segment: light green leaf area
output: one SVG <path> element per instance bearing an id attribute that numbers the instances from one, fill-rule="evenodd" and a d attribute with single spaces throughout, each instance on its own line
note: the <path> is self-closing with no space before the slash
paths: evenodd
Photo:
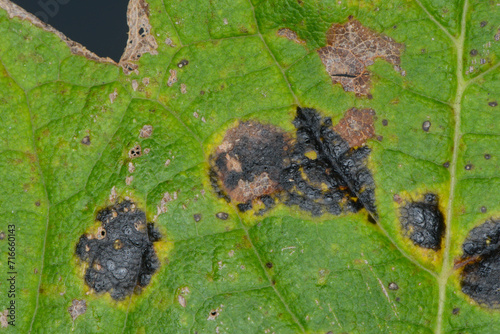
<path id="1" fill-rule="evenodd" d="M 378 1 L 296 0 L 148 0 L 152 33 L 158 44 L 158 55 L 144 54 L 138 62 L 138 74 L 125 75 L 118 66 L 96 62 L 71 53 L 68 47 L 56 36 L 0 11 L 0 188 L 1 231 L 8 235 L 8 225 L 16 224 L 16 325 L 0 331 L 26 333 L 371 333 L 500 333 L 500 312 L 478 304 L 461 291 L 460 270 L 453 267 L 463 253 L 462 244 L 471 229 L 500 214 L 500 136 L 499 107 L 500 75 L 498 68 L 500 12 L 497 2 L 477 0 L 382 0 Z M 314 216 L 297 208 L 280 205 L 260 216 L 242 212 L 217 196 L 210 184 L 208 159 L 225 134 L 239 120 L 256 120 L 278 126 L 293 134 L 296 106 L 314 108 L 337 123 L 351 107 L 375 109 L 375 136 L 366 143 L 372 150 L 368 163 L 376 183 L 377 224 L 369 223 L 365 209 L 353 214 Z M 154 246 L 162 264 L 147 287 L 120 302 L 106 294 L 96 294 L 84 282 L 85 268 L 74 253 L 80 236 L 95 227 L 97 211 L 112 204 L 110 197 L 113 186 L 120 198 L 131 197 L 152 222 L 165 193 L 177 194 L 155 221 L 164 238 Z M 350 15 L 366 27 L 404 45 L 400 66 L 405 76 L 379 58 L 367 69 L 372 73 L 371 98 L 344 91 L 340 84 L 333 84 L 316 50 L 326 44 L 326 32 L 333 23 L 346 23 Z M 418 248 L 402 233 L 395 193 L 405 201 L 418 200 L 427 192 L 438 193 L 447 228 L 439 251 Z M 8 308 L 8 239 L 0 240 L 0 312 Z M 73 321 L 68 310 L 74 299 L 87 301 L 87 311 Z M 295 31 L 302 44 L 276 34 L 281 27 Z M 149 139 L 138 136 L 144 124 L 154 127 Z M 141 144 L 142 156 L 131 160 L 128 150 Z M 169 85 L 171 70 L 176 70 L 177 82 Z M 228 212 L 228 220 L 217 219 L 217 212 Z M 421 130 L 424 121 L 432 122 L 428 132 Z M 190 61 L 187 66 L 177 67 L 182 59 Z M 399 289 L 389 289 L 389 283 L 396 283 Z M 81 144 L 87 135 L 91 145 Z"/>

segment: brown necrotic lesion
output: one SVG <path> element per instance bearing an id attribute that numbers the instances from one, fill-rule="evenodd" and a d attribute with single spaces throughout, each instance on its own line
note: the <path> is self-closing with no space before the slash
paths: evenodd
<path id="1" fill-rule="evenodd" d="M 369 147 L 363 145 L 367 137 L 361 140 L 366 127 L 361 127 L 349 134 L 357 138 L 355 146 L 343 137 L 347 132 L 340 134 L 333 129 L 331 118 L 322 118 L 316 110 L 307 108 L 298 108 L 294 124 L 296 128 L 295 138 L 276 127 L 252 121 L 244 122 L 229 130 L 221 143 L 211 157 L 211 181 L 217 193 L 228 201 L 236 204 L 241 212 L 252 209 L 255 203 L 263 204 L 266 209 L 256 212 L 260 214 L 274 206 L 277 201 L 298 207 L 315 215 L 320 215 L 326 212 L 337 215 L 348 212 L 356 212 L 365 207 L 371 214 L 376 216 L 373 176 L 365 164 L 370 151 Z"/>
<path id="2" fill-rule="evenodd" d="M 368 95 L 371 87 L 371 74 L 366 68 L 374 63 L 375 58 L 380 58 L 394 65 L 395 70 L 401 71 L 400 65 L 400 55 L 403 45 L 386 36 L 377 33 L 364 26 L 358 20 L 352 19 L 343 24 L 335 24 L 331 26 L 327 33 L 327 45 L 321 48 L 317 51 L 326 69 L 332 80 L 333 84 L 340 83 L 343 87 L 345 91 L 350 91 L 360 95 Z"/>

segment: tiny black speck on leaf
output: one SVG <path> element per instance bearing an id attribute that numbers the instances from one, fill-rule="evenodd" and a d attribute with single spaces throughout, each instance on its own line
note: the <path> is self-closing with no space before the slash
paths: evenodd
<path id="1" fill-rule="evenodd" d="M 267 268 L 272 268 L 273 266 L 274 265 L 270 262 L 266 263 L 266 265 Z"/>
<path id="2" fill-rule="evenodd" d="M 185 59 L 182 60 L 176 65 L 180 68 L 187 66 L 189 63 L 189 61 Z"/>
<path id="3" fill-rule="evenodd" d="M 227 220 L 229 217 L 228 213 L 222 212 L 220 212 L 216 214 L 216 217 L 219 219 L 223 220 Z"/>
<path id="4" fill-rule="evenodd" d="M 488 105 L 491 107 L 496 107 L 498 105 L 497 101 L 491 101 L 493 102 L 489 102 Z"/>
<path id="5" fill-rule="evenodd" d="M 197 222 L 201 221 L 201 214 L 194 214 L 193 217 L 196 223 Z"/>
<path id="6" fill-rule="evenodd" d="M 87 135 L 87 136 L 84 137 L 81 141 L 82 144 L 89 146 L 91 143 L 90 138 L 91 137 Z"/>
<path id="7" fill-rule="evenodd" d="M 476 56 L 478 53 L 479 52 L 475 49 L 473 49 L 470 51 L 470 55 L 472 56 Z"/>
<path id="8" fill-rule="evenodd" d="M 449 168 L 450 164 L 451 163 L 447 161 L 448 162 L 446 162 L 442 165 L 446 168 Z"/>
<path id="9" fill-rule="evenodd" d="M 452 311 L 452 314 L 455 315 L 459 314 L 460 312 L 460 308 L 456 307 L 458 308 L 454 308 Z"/>
<path id="10" fill-rule="evenodd" d="M 487 161 L 488 160 L 491 158 L 491 155 L 489 154 L 485 154 L 484 157 Z"/>
<path id="11" fill-rule="evenodd" d="M 4 240 L 5 238 L 5 233 L 4 232 L 0 232 L 0 240 Z"/>
<path id="12" fill-rule="evenodd" d="M 35 204 L 37 207 L 41 205 L 40 201 L 36 201 L 38 202 L 35 202 Z"/>
<path id="13" fill-rule="evenodd" d="M 465 166 L 465 170 L 470 170 L 474 167 L 473 166 L 472 164 L 468 164 L 466 165 Z"/>
<path id="14" fill-rule="evenodd" d="M 388 120 L 387 119 L 383 119 L 382 121 L 382 125 L 385 126 L 389 125 L 388 124 Z"/>
<path id="15" fill-rule="evenodd" d="M 486 213 L 487 212 L 487 208 L 484 206 L 483 205 L 480 209 L 481 213 Z"/>
<path id="16" fill-rule="evenodd" d="M 431 122 L 429 121 L 425 121 L 424 123 L 423 121 L 422 127 L 423 131 L 428 132 L 431 126 Z"/>
<path id="17" fill-rule="evenodd" d="M 488 21 L 483 21 L 480 23 L 480 27 L 482 28 L 485 27 L 488 23 Z"/>

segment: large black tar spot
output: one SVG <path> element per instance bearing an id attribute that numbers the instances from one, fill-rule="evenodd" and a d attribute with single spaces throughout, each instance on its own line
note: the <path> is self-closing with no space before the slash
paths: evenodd
<path id="1" fill-rule="evenodd" d="M 365 146 L 353 148 L 349 146 L 348 142 L 333 130 L 331 118 L 322 118 L 316 110 L 307 108 L 298 108 L 294 124 L 296 128 L 296 140 L 292 141 L 286 134 L 276 128 L 258 123 L 251 123 L 252 132 L 247 121 L 228 131 L 224 140 L 211 159 L 211 178 L 213 187 L 219 195 L 237 204 L 241 212 L 252 209 L 254 200 L 259 200 L 268 209 L 275 205 L 276 199 L 288 205 L 296 205 L 314 215 L 320 215 L 327 212 L 336 215 L 346 212 L 356 212 L 363 208 L 367 209 L 371 215 L 376 216 L 373 178 L 365 162 L 371 150 Z"/>
<path id="2" fill-rule="evenodd" d="M 496 221 L 492 219 L 471 230 L 462 247 L 464 253 L 460 262 L 466 262 L 461 274 L 461 281 L 462 291 L 469 296 L 479 304 L 492 308 L 500 309 L 500 221 Z"/>
<path id="3" fill-rule="evenodd" d="M 137 209 L 131 201 L 124 201 L 116 205 L 106 208 L 98 213 L 97 218 L 102 224 L 96 235 L 82 235 L 76 247 L 76 253 L 81 260 L 90 263 L 85 275 L 85 283 L 98 293 L 109 292 L 112 298 L 120 300 L 131 294 L 137 286 L 143 287 L 149 284 L 152 276 L 159 267 L 159 262 L 152 243 L 159 240 L 161 236 L 152 223 L 147 223 L 145 213 Z"/>
<path id="4" fill-rule="evenodd" d="M 434 194 L 429 193 L 424 195 L 424 197 L 422 201 L 408 203 L 400 209 L 401 221 L 402 227 L 414 244 L 423 248 L 438 250 L 441 248 L 441 242 L 445 229 L 444 218 L 438 206 L 438 197 Z"/>
<path id="5" fill-rule="evenodd" d="M 291 205 L 298 205 L 301 209 L 309 211 L 314 215 L 319 215 L 326 211 L 337 216 L 343 212 L 356 212 L 365 207 L 371 214 L 376 215 L 374 189 L 374 181 L 365 161 L 371 151 L 368 147 L 350 148 L 348 142 L 332 129 L 332 122 L 330 118 L 322 118 L 316 110 L 307 108 L 298 108 L 294 124 L 296 128 L 296 141 L 291 153 L 291 163 L 289 167 L 284 169 L 281 176 L 281 184 L 288 193 L 285 203 Z"/>

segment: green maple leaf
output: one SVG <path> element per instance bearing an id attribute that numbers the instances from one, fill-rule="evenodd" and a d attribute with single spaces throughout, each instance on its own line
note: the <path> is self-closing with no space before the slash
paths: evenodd
<path id="1" fill-rule="evenodd" d="M 111 332 L 144 333 L 492 333 L 500 332 L 500 312 L 462 292 L 461 277 L 465 262 L 462 246 L 471 229 L 499 216 L 500 123 L 498 117 L 500 13 L 494 1 L 453 0 L 330 1 L 291 0 L 175 1 L 149 0 L 150 34 L 134 46 L 118 65 L 76 47 L 72 50 L 55 32 L 0 10 L 0 167 L 1 256 L 0 313 L 16 302 L 16 326 L 1 330 L 23 333 Z M 295 137 L 294 118 L 298 107 L 314 108 L 337 124 L 351 107 L 375 110 L 375 136 L 365 143 L 372 150 L 367 163 L 374 177 L 376 214 L 361 209 L 356 213 L 314 215 L 297 207 L 279 204 L 260 215 L 240 212 L 234 204 L 219 198 L 210 183 L 210 159 L 228 129 L 245 120 L 272 124 Z M 148 285 L 123 300 L 114 300 L 109 293 L 97 293 L 85 283 L 86 264 L 74 253 L 81 235 L 95 232 L 97 212 L 126 196 L 135 202 L 164 236 L 154 246 L 161 265 Z M 326 46 L 328 29 L 354 20 L 375 36 L 393 44 L 398 59 L 379 56 L 368 64 L 370 84 L 364 88 L 352 83 L 350 73 L 329 76 L 318 50 Z M 428 193 L 437 194 L 445 226 L 440 250 L 416 246 L 401 227 L 401 208 Z M 15 234 L 15 264 L 9 270 L 9 236 Z M 15 297 L 8 297 L 10 271 L 16 271 Z M 85 301 L 85 311 L 72 318 L 69 308 Z M 139 145 L 142 153 L 137 158 L 129 151 Z M 0 7 L 13 9 L 8 1 L 0 0 Z M 367 56 L 362 49 L 354 58 Z"/>

